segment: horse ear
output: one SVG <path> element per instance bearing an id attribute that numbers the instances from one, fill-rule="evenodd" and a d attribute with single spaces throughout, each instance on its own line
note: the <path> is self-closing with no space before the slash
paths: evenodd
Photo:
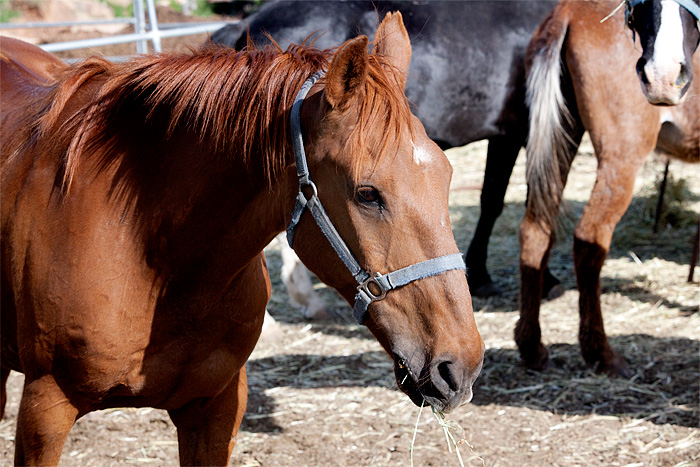
<path id="1" fill-rule="evenodd" d="M 404 87 L 411 59 L 412 51 L 409 37 L 406 29 L 404 25 L 401 13 L 398 11 L 393 13 L 389 12 L 379 26 L 375 36 L 373 52 L 384 56 L 388 58 L 390 63 L 400 72 Z"/>
<path id="2" fill-rule="evenodd" d="M 344 43 L 338 50 L 333 58 L 328 71 L 326 79 L 326 98 L 332 107 L 336 107 L 347 101 L 353 96 L 355 92 L 365 81 L 368 67 L 368 54 L 367 50 L 368 38 L 363 35 L 350 40 Z"/>

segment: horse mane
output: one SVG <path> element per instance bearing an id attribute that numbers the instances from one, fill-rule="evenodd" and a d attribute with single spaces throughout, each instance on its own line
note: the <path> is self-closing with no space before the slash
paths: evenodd
<path id="1" fill-rule="evenodd" d="M 285 51 L 274 43 L 263 48 L 250 45 L 241 51 L 210 45 L 196 52 L 142 56 L 125 63 L 112 63 L 100 58 L 92 58 L 70 67 L 46 97 L 35 129 L 39 135 L 51 135 L 55 138 L 69 138 L 56 142 L 66 148 L 61 181 L 65 190 L 69 189 L 81 159 L 95 153 L 100 154 L 103 165 L 108 165 L 125 152 L 138 150 L 141 139 L 125 133 L 124 128 L 133 128 L 156 145 L 172 137 L 178 128 L 198 133 L 203 144 L 216 155 L 242 158 L 246 164 L 258 164 L 269 186 L 281 172 L 293 151 L 289 135 L 289 122 L 292 103 L 303 82 L 316 70 L 327 69 L 333 50 L 324 51 L 305 45 L 292 45 Z M 384 58 L 373 54 L 370 58 L 368 76 L 361 96 L 357 122 L 348 141 L 358 167 L 367 163 L 372 154 L 381 154 L 392 139 L 399 136 L 403 128 L 410 128 L 411 114 L 399 78 Z M 369 149 L 363 134 L 372 128 L 381 129 L 378 151 Z M 87 98 L 73 111 L 72 97 L 86 94 Z M 129 158 L 138 164 L 139 158 L 158 157 L 156 153 Z M 141 130 L 154 122 L 160 122 L 148 131 Z"/>

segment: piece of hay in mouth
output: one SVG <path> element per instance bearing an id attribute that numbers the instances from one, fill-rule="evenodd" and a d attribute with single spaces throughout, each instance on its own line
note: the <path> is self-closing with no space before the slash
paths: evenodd
<path id="1" fill-rule="evenodd" d="M 456 454 L 458 458 L 461 467 L 465 467 L 459 448 L 459 444 L 466 444 L 470 450 L 482 463 L 485 467 L 485 462 L 483 458 L 474 453 L 473 446 L 465 439 L 465 430 L 454 420 L 448 420 L 441 411 L 437 411 L 431 406 L 432 413 L 440 426 L 443 430 L 448 448 L 449 452 L 452 453 L 452 445 L 454 445 Z M 410 448 L 410 466 L 414 467 L 413 455 L 418 426 L 424 405 L 424 400 L 420 407 L 414 430 L 414 432 Z M 451 430 L 459 430 L 461 436 L 459 440 L 456 439 Z"/>

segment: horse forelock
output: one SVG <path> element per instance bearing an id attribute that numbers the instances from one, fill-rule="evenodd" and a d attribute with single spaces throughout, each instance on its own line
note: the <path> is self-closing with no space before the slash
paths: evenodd
<path id="1" fill-rule="evenodd" d="M 348 138 L 345 150 L 354 156 L 353 176 L 356 182 L 367 166 L 372 167 L 378 163 L 382 156 L 397 151 L 398 147 L 391 147 L 393 142 L 398 141 L 403 137 L 413 140 L 412 115 L 406 96 L 403 91 L 403 78 L 398 70 L 393 67 L 383 55 L 374 54 L 369 56 L 369 68 L 366 81 L 361 93 L 358 97 L 358 115 L 356 124 Z"/>

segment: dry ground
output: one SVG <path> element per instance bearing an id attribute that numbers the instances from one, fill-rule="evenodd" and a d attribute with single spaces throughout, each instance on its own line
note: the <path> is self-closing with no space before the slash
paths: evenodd
<path id="1" fill-rule="evenodd" d="M 571 252 L 572 220 L 566 223 L 550 263 L 568 291 L 562 297 L 544 304 L 542 311 L 543 336 L 555 366 L 543 372 L 526 371 L 519 363 L 512 336 L 517 316 L 518 266 L 517 232 L 525 198 L 524 159 L 521 155 L 508 190 L 507 203 L 491 241 L 489 268 L 505 292 L 503 297 L 474 301 L 476 319 L 487 347 L 484 369 L 476 384 L 473 402 L 448 416 L 464 428 L 461 452 L 466 466 L 700 466 L 700 293 L 698 283 L 686 284 L 692 238 L 700 209 L 700 167 L 671 163 L 672 180 L 663 227 L 658 235 L 652 233 L 653 208 L 663 165 L 659 158 L 650 157 L 640 173 L 632 205 L 617 229 L 609 258 L 603 270 L 602 287 L 606 328 L 613 346 L 625 356 L 635 374 L 631 380 L 614 380 L 594 375 L 582 362 L 576 340 L 578 316 Z M 411 465 L 410 448 L 419 411 L 396 388 L 389 360 L 366 330 L 353 324 L 349 308 L 334 292 L 318 283 L 319 292 L 332 304 L 333 320 L 325 323 L 306 323 L 298 310 L 290 308 L 278 275 L 281 259 L 274 246 L 267 249 L 274 290 L 269 309 L 281 323 L 281 337 L 259 343 L 249 362 L 249 407 L 230 464 L 250 466 L 368 466 Z M 152 409 L 115 409 L 90 414 L 77 422 L 65 446 L 61 466 L 99 466 L 137 464 L 175 465 L 177 461 L 176 433 L 165 412 Z M 484 142 L 447 152 L 455 168 L 451 198 L 452 222 L 459 245 L 466 248 L 479 214 L 479 193 L 485 162 Z M 427 409 L 419 419 L 413 456 L 415 465 L 460 465 L 456 455 L 447 451 L 444 434 Z M 565 195 L 573 220 L 580 214 L 595 177 L 595 160 L 587 144 L 576 159 Z M 13 373 L 8 384 L 9 396 L 6 418 L 0 422 L 0 465 L 12 463 L 15 423 L 23 376 Z M 203 35 L 166 44 L 166 48 L 183 48 L 203 42 Z M 110 56 L 133 52 L 122 46 L 101 51 Z M 60 40 L 74 39 L 76 34 L 65 30 Z"/>

